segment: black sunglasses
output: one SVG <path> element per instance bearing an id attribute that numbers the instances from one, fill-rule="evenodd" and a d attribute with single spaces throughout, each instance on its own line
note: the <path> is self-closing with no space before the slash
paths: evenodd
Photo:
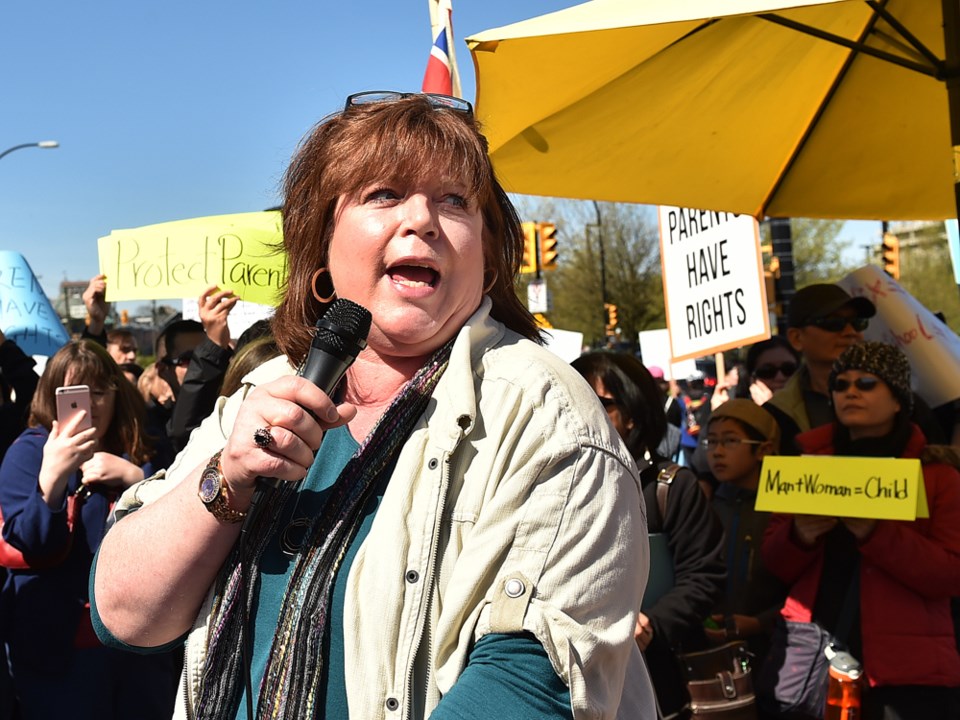
<path id="1" fill-rule="evenodd" d="M 790 362 L 786 362 L 778 365 L 772 364 L 765 364 L 760 366 L 755 369 L 754 374 L 758 379 L 769 380 L 774 379 L 779 372 L 785 377 L 789 378 L 797 371 L 798 367 L 796 363 Z"/>
<path id="2" fill-rule="evenodd" d="M 188 365 L 192 359 L 194 354 L 194 350 L 188 350 L 175 357 L 169 356 L 169 355 L 162 358 L 161 363 L 175 367 L 183 365 Z"/>
<path id="3" fill-rule="evenodd" d="M 391 91 L 365 91 L 348 96 L 345 103 L 344 112 L 348 111 L 350 108 L 363 105 L 392 102 L 409 97 L 424 97 L 430 105 L 437 109 L 445 109 L 472 115 L 473 107 L 471 103 L 463 99 L 448 95 L 433 93 L 407 93 Z"/>
<path id="4" fill-rule="evenodd" d="M 834 381 L 832 390 L 839 393 L 846 392 L 853 384 L 859 391 L 868 392 L 876 388 L 881 381 L 877 378 L 864 376 L 856 379 L 852 382 L 848 380 L 839 378 Z"/>
<path id="5" fill-rule="evenodd" d="M 842 317 L 824 317 L 822 318 L 813 318 L 807 321 L 807 325 L 811 325 L 825 331 L 837 333 L 843 331 L 849 324 L 856 332 L 863 332 L 868 326 L 869 322 L 869 318 L 857 317 L 852 318 Z"/>
<path id="6" fill-rule="evenodd" d="M 605 397 L 597 395 L 598 398 L 605 409 L 609 409 L 613 407 L 618 407 L 617 401 L 612 398 Z"/>

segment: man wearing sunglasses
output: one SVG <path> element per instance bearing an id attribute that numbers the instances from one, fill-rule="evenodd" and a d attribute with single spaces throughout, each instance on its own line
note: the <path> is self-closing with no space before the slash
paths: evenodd
<path id="1" fill-rule="evenodd" d="M 175 402 L 166 428 L 169 439 L 175 452 L 179 452 L 186 444 L 190 434 L 213 410 L 224 376 L 235 351 L 227 318 L 240 299 L 230 290 L 213 285 L 206 288 L 198 297 L 198 313 L 201 321 L 185 320 L 173 323 L 166 335 L 167 355 L 159 361 L 174 392 Z"/>
<path id="2" fill-rule="evenodd" d="M 764 406 L 776 419 L 780 427 L 785 454 L 790 452 L 793 438 L 799 433 L 833 421 L 828 381 L 833 364 L 846 348 L 863 341 L 863 332 L 876 312 L 875 304 L 863 297 L 853 297 L 836 284 L 813 284 L 799 290 L 789 304 L 787 339 L 802 356 L 802 366 Z"/>
<path id="3" fill-rule="evenodd" d="M 179 319 L 172 322 L 162 330 L 158 346 L 163 349 L 162 356 L 158 351 L 158 358 L 157 363 L 160 376 L 170 384 L 175 400 L 179 397 L 182 384 L 191 360 L 196 349 L 206 337 L 202 324 L 194 320 L 187 320 Z"/>
<path id="4" fill-rule="evenodd" d="M 832 422 L 834 415 L 830 400 L 829 377 L 833 364 L 848 347 L 863 341 L 863 334 L 876 311 L 875 304 L 863 297 L 853 297 L 836 284 L 813 284 L 798 291 L 789 305 L 787 339 L 802 356 L 802 366 L 764 406 L 775 418 L 781 428 L 781 454 L 798 454 L 793 439 L 801 432 Z M 930 443 L 937 444 L 946 442 L 944 432 L 927 404 L 914 393 L 912 419 L 919 426 Z"/>

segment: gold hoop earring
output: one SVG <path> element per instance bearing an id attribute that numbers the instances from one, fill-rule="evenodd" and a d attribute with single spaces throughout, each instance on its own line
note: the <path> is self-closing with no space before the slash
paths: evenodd
<path id="1" fill-rule="evenodd" d="M 317 290 L 317 279 L 323 274 L 330 276 L 330 272 L 326 267 L 322 267 L 313 274 L 311 280 L 311 291 L 316 300 L 321 303 L 325 304 L 330 302 L 336 298 L 336 292 L 331 277 L 328 277 L 327 283 L 329 283 L 330 291 L 326 296 L 322 296 Z"/>
<path id="2" fill-rule="evenodd" d="M 488 294 L 492 290 L 496 283 L 498 279 L 499 275 L 498 270 L 494 269 L 494 275 L 492 281 L 485 285 L 483 290 L 483 294 Z"/>

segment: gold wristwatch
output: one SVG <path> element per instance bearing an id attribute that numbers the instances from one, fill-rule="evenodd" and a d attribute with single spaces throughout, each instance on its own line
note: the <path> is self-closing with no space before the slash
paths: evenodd
<path id="1" fill-rule="evenodd" d="M 227 487 L 220 463 L 221 450 L 212 456 L 201 475 L 198 492 L 199 497 L 206 507 L 218 521 L 225 523 L 235 523 L 240 522 L 247 516 L 246 512 L 233 509 L 229 505 L 227 496 L 228 492 Z"/>

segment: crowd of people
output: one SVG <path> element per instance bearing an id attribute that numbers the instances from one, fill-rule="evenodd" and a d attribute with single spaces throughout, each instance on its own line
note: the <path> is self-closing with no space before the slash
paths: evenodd
<path id="1" fill-rule="evenodd" d="M 799 290 L 788 307 L 787 332 L 751 346 L 711 394 L 708 412 L 678 413 L 681 427 L 698 440 L 686 456 L 724 529 L 725 592 L 707 621 L 707 638 L 716 645 L 735 637 L 748 643 L 758 683 L 757 717 L 784 717 L 769 680 L 783 663 L 786 621 L 814 622 L 862 663 L 867 685 L 863 708 L 863 718 L 960 718 L 960 615 L 956 599 L 960 596 L 960 517 L 960 437 L 956 402 L 932 410 L 912 389 L 910 363 L 898 347 L 864 340 L 863 333 L 877 309 L 867 298 L 852 297 L 836 284 L 815 284 Z M 774 454 L 904 458 L 920 458 L 930 517 L 909 522 L 858 518 L 759 512 L 755 509 L 763 458 Z M 699 373 L 670 388 L 682 407 L 703 397 L 703 380 Z"/>
<path id="2" fill-rule="evenodd" d="M 817 622 L 862 663 L 865 680 L 863 717 L 873 720 L 960 718 L 960 658 L 955 598 L 960 597 L 960 438 L 954 413 L 928 407 L 911 389 L 911 366 L 900 349 L 862 338 L 875 306 L 828 283 L 802 288 L 788 306 L 788 331 L 746 349 L 713 390 L 702 372 L 681 381 L 625 352 L 587 352 L 569 366 L 543 347 L 541 332 L 513 289 L 524 245 L 518 216 L 494 174 L 469 102 L 440 96 L 361 92 L 312 129 L 284 178 L 283 235 L 291 274 L 275 315 L 232 339 L 227 319 L 238 298 L 226 288 L 210 287 L 199 297 L 199 321 L 177 319 L 161 330 L 150 366 L 140 367 L 135 337 L 123 328 L 107 328 L 106 277 L 95 276 L 83 296 L 90 319 L 83 336 L 59 349 L 38 377 L 33 361 L 0 334 L 3 428 L 0 471 L 1 549 L 8 558 L 0 602 L 0 720 L 47 718 L 619 718 L 686 718 L 692 713 L 685 656 L 742 640 L 756 679 L 755 718 L 785 717 L 758 679 L 777 662 L 786 621 Z M 765 457 L 797 454 L 915 458 L 921 462 L 930 517 L 902 521 L 762 512 L 755 507 Z M 369 333 L 344 340 L 357 358 L 329 394 L 300 376 L 318 319 L 340 311 L 346 299 L 368 309 Z M 91 410 L 58 420 L 56 390 L 74 384 L 90 388 Z"/>

